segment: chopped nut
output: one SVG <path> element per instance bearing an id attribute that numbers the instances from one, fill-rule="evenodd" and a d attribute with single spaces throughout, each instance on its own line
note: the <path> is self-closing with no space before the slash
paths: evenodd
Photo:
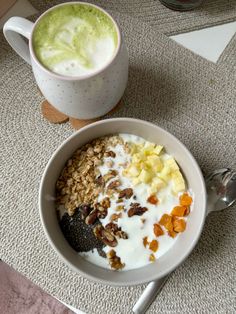
<path id="1" fill-rule="evenodd" d="M 153 251 L 154 252 L 156 252 L 158 248 L 158 241 L 156 240 L 152 240 L 149 245 L 149 249 Z"/>
<path id="2" fill-rule="evenodd" d="M 105 182 L 104 178 L 100 175 L 97 179 L 96 177 L 96 183 L 100 186 L 104 187 L 105 186 Z"/>
<path id="3" fill-rule="evenodd" d="M 114 180 L 116 181 L 113 181 L 109 184 L 107 188 L 109 189 L 113 189 L 111 190 L 115 189 L 121 185 L 121 182 L 118 180 Z"/>
<path id="4" fill-rule="evenodd" d="M 116 221 L 117 222 L 120 217 L 121 219 L 122 213 L 118 213 L 120 214 L 112 214 L 110 220 L 112 221 Z"/>
<path id="5" fill-rule="evenodd" d="M 80 208 L 81 216 L 82 219 L 85 219 L 89 214 L 91 210 L 90 206 L 86 205 L 82 205 Z"/>
<path id="6" fill-rule="evenodd" d="M 103 208 L 108 209 L 110 207 L 111 203 L 109 197 L 105 197 L 100 203 Z"/>
<path id="7" fill-rule="evenodd" d="M 156 196 L 154 195 L 152 195 L 148 197 L 147 202 L 152 203 L 150 204 L 156 205 L 158 202 L 158 200 Z"/>
<path id="8" fill-rule="evenodd" d="M 106 157 L 110 157 L 115 158 L 116 156 L 115 152 L 111 151 L 108 151 L 104 153 L 105 158 Z"/>
<path id="9" fill-rule="evenodd" d="M 112 250 L 107 253 L 107 257 L 109 261 L 109 263 L 112 269 L 118 270 L 124 268 L 125 264 L 121 262 L 121 261 L 120 257 L 117 256 L 115 251 L 113 250 Z"/>
<path id="10" fill-rule="evenodd" d="M 149 257 L 149 261 L 152 262 L 154 262 L 156 259 L 153 253 L 151 253 Z"/>
<path id="11" fill-rule="evenodd" d="M 141 216 L 142 215 L 148 210 L 146 207 L 141 207 L 139 203 L 131 203 L 131 207 L 128 211 L 128 217 L 131 217 L 135 215 Z"/>
<path id="12" fill-rule="evenodd" d="M 153 229 L 155 236 L 159 237 L 158 236 L 164 235 L 164 232 L 160 225 L 156 223 L 156 225 L 155 223 Z"/>
<path id="13" fill-rule="evenodd" d="M 114 164 L 112 160 L 108 160 L 106 163 L 107 167 L 111 168 L 113 165 Z"/>
<path id="14" fill-rule="evenodd" d="M 107 216 L 107 209 L 102 207 L 101 207 L 100 206 L 97 212 L 97 217 L 103 219 Z"/>
<path id="15" fill-rule="evenodd" d="M 118 197 L 120 198 L 124 198 L 128 199 L 132 197 L 133 193 L 133 189 L 131 188 L 127 188 L 125 189 L 124 189 L 120 192 Z"/>
<path id="16" fill-rule="evenodd" d="M 93 228 L 94 235 L 106 245 L 113 247 L 115 247 L 117 245 L 117 241 L 114 235 L 103 227 L 103 226 L 99 224 L 100 225 L 95 226 L 94 230 Z"/>
<path id="17" fill-rule="evenodd" d="M 108 173 L 103 176 L 105 182 L 107 182 L 111 179 L 117 176 L 118 174 L 119 173 L 115 170 L 109 170 Z"/>
<path id="18" fill-rule="evenodd" d="M 112 222 L 110 223 L 109 223 L 105 226 L 105 230 L 106 229 L 119 238 L 126 239 L 128 239 L 128 237 L 127 233 L 121 230 L 121 227 L 118 227 L 118 225 Z"/>
<path id="19" fill-rule="evenodd" d="M 116 209 L 114 210 L 119 211 L 123 211 L 124 209 L 124 205 L 120 205 L 116 206 Z"/>
<path id="20" fill-rule="evenodd" d="M 97 218 L 98 211 L 99 210 L 95 209 L 93 210 L 92 210 L 86 218 L 85 221 L 85 223 L 89 225 L 94 224 L 98 217 Z"/>

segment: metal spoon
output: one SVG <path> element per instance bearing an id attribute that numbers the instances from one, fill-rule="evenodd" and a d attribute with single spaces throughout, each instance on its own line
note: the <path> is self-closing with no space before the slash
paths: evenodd
<path id="1" fill-rule="evenodd" d="M 216 170 L 206 178 L 206 185 L 208 197 L 207 204 L 207 215 L 213 211 L 219 211 L 227 208 L 234 204 L 236 200 L 236 171 L 227 168 Z M 150 282 L 144 290 L 142 294 L 137 302 L 133 308 L 133 313 L 140 314 L 144 314 L 164 285 L 169 275 L 155 281 Z"/>

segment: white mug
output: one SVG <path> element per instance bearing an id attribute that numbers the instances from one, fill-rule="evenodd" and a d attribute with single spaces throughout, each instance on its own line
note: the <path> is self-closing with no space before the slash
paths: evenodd
<path id="1" fill-rule="evenodd" d="M 42 65 L 37 58 L 34 52 L 32 42 L 32 38 L 35 26 L 48 11 L 53 10 L 55 6 L 44 13 L 33 23 L 21 17 L 11 17 L 5 24 L 3 30 L 5 38 L 12 47 L 27 63 L 31 65 L 38 86 L 47 101 L 57 109 L 70 117 L 82 119 L 89 119 L 101 116 L 109 112 L 120 100 L 127 84 L 128 76 L 128 55 L 125 43 L 118 26 L 114 19 L 105 11 L 96 5 L 85 3 L 87 5 L 95 7 L 107 15 L 112 20 L 117 32 L 118 41 L 116 51 L 112 59 L 101 69 L 92 73 L 77 77 L 60 75 L 49 70 Z M 72 2 L 61 4 L 55 7 L 63 5 L 80 4 L 86 5 L 82 2 Z M 28 39 L 29 45 L 25 41 L 20 35 L 22 35 Z"/>

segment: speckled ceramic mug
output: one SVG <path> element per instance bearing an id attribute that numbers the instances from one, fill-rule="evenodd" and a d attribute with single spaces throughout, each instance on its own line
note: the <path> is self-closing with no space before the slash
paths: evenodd
<path id="1" fill-rule="evenodd" d="M 35 23 L 33 23 L 23 18 L 17 17 L 13 17 L 8 20 L 4 26 L 3 31 L 5 37 L 14 50 L 32 67 L 35 78 L 39 88 L 45 97 L 55 108 L 71 117 L 82 119 L 89 119 L 98 117 L 103 115 L 110 111 L 120 100 L 124 92 L 127 83 L 128 75 L 128 56 L 126 46 L 121 34 L 119 27 L 112 17 L 104 10 L 92 4 L 77 2 L 71 2 L 62 4 L 53 7 L 40 16 Z M 66 76 L 55 73 L 49 70 L 39 62 L 34 51 L 32 43 L 35 27 L 39 22 L 42 17 L 50 11 L 59 6 L 71 5 L 72 4 L 79 4 L 93 7 L 102 12 L 112 21 L 117 33 L 117 44 L 112 58 L 100 69 L 89 74 L 77 76 Z M 25 41 L 20 35 L 22 35 L 29 40 L 29 45 Z"/>

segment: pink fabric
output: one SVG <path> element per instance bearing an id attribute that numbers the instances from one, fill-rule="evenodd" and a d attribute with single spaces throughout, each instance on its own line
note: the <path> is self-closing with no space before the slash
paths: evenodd
<path id="1" fill-rule="evenodd" d="M 0 261 L 0 313 L 9 314 L 73 314 L 73 312 L 71 311 L 58 301 L 46 293 L 27 279 L 11 268 L 6 264 Z"/>

